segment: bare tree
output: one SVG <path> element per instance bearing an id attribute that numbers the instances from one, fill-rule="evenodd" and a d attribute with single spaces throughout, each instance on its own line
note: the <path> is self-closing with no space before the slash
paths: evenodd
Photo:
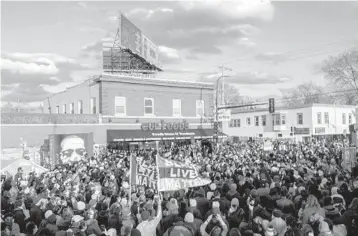
<path id="1" fill-rule="evenodd" d="M 324 72 L 325 79 L 333 86 L 338 89 L 347 91 L 344 93 L 340 93 L 336 98 L 342 100 L 346 104 L 354 105 L 358 103 L 358 49 L 354 49 L 349 51 L 346 51 L 335 57 L 331 57 L 325 61 L 322 67 L 322 71 Z"/>
<path id="2" fill-rule="evenodd" d="M 224 99 L 225 105 L 234 105 L 241 104 L 242 102 L 242 97 L 241 97 L 238 89 L 234 86 L 229 84 L 225 84 L 224 95 Z"/>
<path id="3" fill-rule="evenodd" d="M 331 95 L 327 94 L 325 91 L 324 87 L 321 86 L 316 84 L 311 81 L 311 82 L 301 84 L 294 88 L 288 90 L 282 91 L 281 92 L 283 96 L 283 103 L 288 106 L 291 106 L 301 104 L 322 103 L 331 103 L 332 99 Z"/>

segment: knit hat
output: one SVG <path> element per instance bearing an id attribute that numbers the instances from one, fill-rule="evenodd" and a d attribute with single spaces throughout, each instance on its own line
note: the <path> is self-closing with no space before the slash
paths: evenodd
<path id="1" fill-rule="evenodd" d="M 273 215 L 273 216 L 277 218 L 281 218 L 282 216 L 282 212 L 280 210 L 276 209 L 275 210 L 274 209 L 272 213 Z"/>
<path id="2" fill-rule="evenodd" d="M 270 226 L 266 229 L 265 234 L 265 236 L 275 236 L 275 231 L 273 227 L 274 226 Z"/>
<path id="3" fill-rule="evenodd" d="M 191 212 L 187 212 L 189 213 L 186 213 L 184 220 L 185 222 L 189 223 L 193 223 L 194 221 L 194 217 L 192 213 Z"/>
<path id="4" fill-rule="evenodd" d="M 81 201 L 77 203 L 77 210 L 80 211 L 84 211 L 86 208 L 86 204 L 83 202 Z"/>
<path id="5" fill-rule="evenodd" d="M 53 216 L 53 212 L 50 210 L 49 210 L 45 212 L 45 219 L 48 219 L 52 214 Z"/>
<path id="6" fill-rule="evenodd" d="M 237 198 L 233 198 L 231 202 L 231 205 L 235 206 L 239 206 L 239 200 Z"/>
<path id="7" fill-rule="evenodd" d="M 190 199 L 189 202 L 190 207 L 196 207 L 197 206 L 197 202 L 196 199 Z"/>

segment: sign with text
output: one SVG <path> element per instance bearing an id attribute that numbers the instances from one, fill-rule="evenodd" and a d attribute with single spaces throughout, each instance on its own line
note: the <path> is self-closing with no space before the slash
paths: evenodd
<path id="1" fill-rule="evenodd" d="M 273 149 L 273 145 L 271 140 L 265 140 L 264 142 L 264 146 L 263 147 L 264 151 L 272 151 Z"/>
<path id="2" fill-rule="evenodd" d="M 308 128 L 298 128 L 294 127 L 294 134 L 297 135 L 309 135 L 310 133 L 310 129 Z"/>
<path id="3" fill-rule="evenodd" d="M 324 134 L 325 132 L 325 128 L 323 127 L 317 127 L 319 128 L 315 128 L 315 134 Z"/>
<path id="4" fill-rule="evenodd" d="M 129 49 L 134 53 L 138 55 L 142 55 L 142 32 L 131 22 L 125 17 L 121 14 L 121 45 Z"/>
<path id="5" fill-rule="evenodd" d="M 141 125 L 141 129 L 144 131 L 163 130 L 185 130 L 189 128 L 189 123 L 185 121 L 181 122 L 183 123 L 176 122 L 172 123 L 169 123 L 162 121 L 159 123 L 144 123 Z"/>
<path id="6" fill-rule="evenodd" d="M 231 110 L 219 110 L 218 113 L 218 121 L 230 121 L 231 119 Z"/>
<path id="7" fill-rule="evenodd" d="M 153 163 L 151 163 L 143 158 L 144 157 L 139 157 L 131 156 L 131 184 L 134 185 L 138 186 L 142 186 L 146 188 L 157 189 L 157 181 L 158 177 L 156 167 Z"/>
<path id="8" fill-rule="evenodd" d="M 200 168 L 194 165 L 171 160 L 165 159 L 157 155 L 158 170 L 159 169 L 158 181 L 159 191 L 176 191 L 181 189 L 185 189 L 191 187 L 196 187 L 206 185 L 211 183 L 210 179 L 203 178 L 200 176 L 198 170 Z"/>

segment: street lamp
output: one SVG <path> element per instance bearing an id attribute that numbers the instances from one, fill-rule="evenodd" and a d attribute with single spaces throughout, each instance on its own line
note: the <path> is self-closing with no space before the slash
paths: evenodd
<path id="1" fill-rule="evenodd" d="M 216 105 L 215 112 L 216 110 L 215 118 L 216 116 L 215 122 L 218 123 L 218 88 L 219 82 L 222 78 L 227 77 L 229 76 L 221 76 L 217 79 L 216 84 Z M 218 141 L 218 137 L 217 130 L 215 130 L 216 140 L 217 143 Z M 215 128 L 215 125 L 214 126 Z"/>

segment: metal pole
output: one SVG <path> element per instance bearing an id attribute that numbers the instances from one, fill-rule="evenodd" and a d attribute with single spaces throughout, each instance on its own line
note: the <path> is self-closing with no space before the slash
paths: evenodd
<path id="1" fill-rule="evenodd" d="M 216 115 L 215 113 L 216 118 L 215 121 L 217 125 L 218 123 L 218 87 L 220 79 L 224 78 L 225 77 L 227 76 L 221 76 L 217 79 L 216 84 L 216 106 L 215 111 L 216 109 Z M 217 144 L 218 142 L 218 134 L 217 130 L 215 130 L 216 142 Z M 215 124 L 214 122 L 214 126 L 215 128 Z"/>

